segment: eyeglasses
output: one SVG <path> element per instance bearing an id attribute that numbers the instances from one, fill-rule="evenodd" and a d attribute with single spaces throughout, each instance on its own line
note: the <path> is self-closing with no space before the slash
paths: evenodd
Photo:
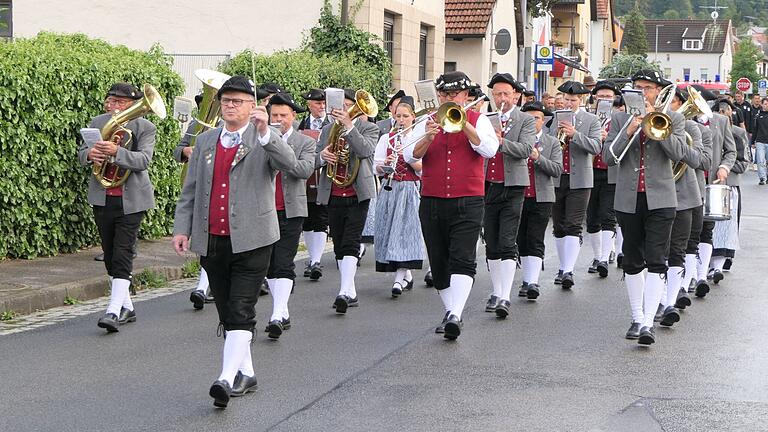
<path id="1" fill-rule="evenodd" d="M 254 100 L 252 99 L 237 99 L 227 98 L 225 97 L 220 99 L 220 105 L 223 106 L 230 105 L 230 104 L 235 107 L 240 107 L 245 102 L 254 102 Z"/>
<path id="2" fill-rule="evenodd" d="M 116 105 L 123 106 L 128 104 L 132 102 L 131 100 L 114 98 L 108 97 L 110 98 L 105 99 L 105 105 Z"/>
<path id="3" fill-rule="evenodd" d="M 463 90 L 459 90 L 457 91 L 440 91 L 438 92 L 439 96 L 444 97 L 449 97 L 453 98 L 459 95 Z"/>

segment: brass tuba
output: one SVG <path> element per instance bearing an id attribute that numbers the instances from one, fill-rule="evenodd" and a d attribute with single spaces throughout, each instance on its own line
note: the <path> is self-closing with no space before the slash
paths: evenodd
<path id="1" fill-rule="evenodd" d="M 689 97 L 687 101 L 679 107 L 676 111 L 684 116 L 686 120 L 690 120 L 702 114 L 712 118 L 712 112 L 709 106 L 698 90 L 689 85 L 688 89 Z M 683 162 L 673 163 L 673 172 L 674 180 L 677 181 L 682 178 L 688 166 Z M 693 147 L 693 139 L 686 131 L 686 141 L 689 147 Z"/>
<path id="2" fill-rule="evenodd" d="M 143 89 L 144 97 L 122 112 L 116 112 L 100 130 L 102 138 L 112 142 L 127 149 L 133 140 L 132 132 L 124 127 L 132 120 L 142 117 L 151 111 L 163 120 L 166 116 L 166 108 L 162 97 L 152 85 L 146 83 Z M 114 158 L 109 158 L 112 160 L 103 164 L 94 164 L 92 170 L 93 174 L 103 187 L 108 188 L 118 187 L 124 184 L 132 171 L 119 167 L 114 164 Z M 107 174 L 114 165 L 114 173 L 109 178 Z"/>
<path id="3" fill-rule="evenodd" d="M 337 162 L 333 163 L 328 163 L 326 173 L 327 177 L 335 184 L 340 187 L 347 187 L 354 183 L 358 173 L 360 165 L 360 161 L 355 155 L 350 153 L 349 146 L 346 142 L 346 138 L 341 136 L 343 128 L 340 122 L 336 121 L 330 128 L 328 142 L 329 151 L 337 156 Z M 375 117 L 378 113 L 378 105 L 374 98 L 367 92 L 363 90 L 358 90 L 355 94 L 355 104 L 347 111 L 351 120 L 363 115 L 370 117 Z"/>
<path id="4" fill-rule="evenodd" d="M 230 76 L 220 72 L 204 69 L 199 69 L 195 71 L 195 76 L 203 83 L 202 100 L 199 105 L 197 114 L 189 143 L 189 147 L 194 147 L 196 141 L 196 137 L 207 130 L 217 127 L 220 117 L 221 108 L 220 103 L 217 97 L 217 92 Z M 182 168 L 181 177 L 181 182 L 183 186 L 188 168 L 188 164 L 184 164 Z"/>

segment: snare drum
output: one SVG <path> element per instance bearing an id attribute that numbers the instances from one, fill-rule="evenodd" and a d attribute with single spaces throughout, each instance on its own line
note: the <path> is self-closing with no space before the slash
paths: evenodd
<path id="1" fill-rule="evenodd" d="M 706 185 L 704 204 L 704 219 L 707 220 L 714 221 L 731 220 L 731 187 L 727 185 L 715 184 Z"/>

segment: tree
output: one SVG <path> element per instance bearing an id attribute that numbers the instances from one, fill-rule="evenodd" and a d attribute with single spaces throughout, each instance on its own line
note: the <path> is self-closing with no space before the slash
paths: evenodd
<path id="1" fill-rule="evenodd" d="M 626 20 L 624 36 L 623 50 L 625 54 L 634 55 L 640 55 L 645 57 L 648 51 L 648 44 L 646 36 L 646 28 L 644 22 L 644 18 L 638 7 L 636 5 L 627 17 Z"/>
<path id="2" fill-rule="evenodd" d="M 746 38 L 741 40 L 738 44 L 735 52 L 733 58 L 732 68 L 730 74 L 732 90 L 735 90 L 736 83 L 739 78 L 745 77 L 751 80 L 755 86 L 758 80 L 762 78 L 756 71 L 756 63 L 761 60 L 763 56 L 761 49 L 752 43 L 751 38 Z"/>
<path id="3" fill-rule="evenodd" d="M 601 68 L 599 75 L 599 79 L 620 78 L 627 78 L 639 70 L 644 69 L 654 70 L 660 72 L 660 68 L 658 63 L 650 62 L 646 60 L 645 56 L 640 55 L 618 54 L 613 57 L 612 61 Z"/>

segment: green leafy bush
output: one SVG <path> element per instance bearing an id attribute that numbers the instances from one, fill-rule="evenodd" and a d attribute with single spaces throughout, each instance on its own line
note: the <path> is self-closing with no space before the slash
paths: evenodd
<path id="1" fill-rule="evenodd" d="M 154 85 L 165 98 L 167 107 L 171 107 L 174 96 L 183 93 L 183 81 L 172 69 L 170 60 L 157 45 L 148 52 L 141 52 L 91 39 L 82 34 L 66 35 L 42 33 L 36 37 L 0 44 L 0 134 L 0 257 L 29 258 L 74 251 L 99 241 L 90 207 L 87 202 L 87 180 L 91 170 L 78 164 L 79 129 L 86 126 L 91 118 L 101 113 L 106 92 L 114 82 L 125 81 L 140 85 L 146 82 Z M 170 118 L 163 121 L 151 115 L 147 118 L 158 126 L 157 140 L 150 175 L 156 191 L 157 208 L 148 213 L 140 230 L 143 237 L 154 238 L 170 234 L 175 203 L 180 186 L 178 165 L 172 158 L 172 151 L 179 139 L 179 125 Z"/>

